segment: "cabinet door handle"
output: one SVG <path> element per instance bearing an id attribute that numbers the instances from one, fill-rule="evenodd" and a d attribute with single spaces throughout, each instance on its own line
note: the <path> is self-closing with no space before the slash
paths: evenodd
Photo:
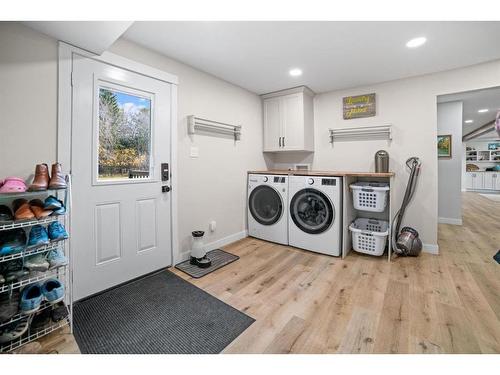
<path id="1" fill-rule="evenodd" d="M 283 141 L 282 142 L 284 148 L 285 146 L 285 137 L 283 137 Z"/>
<path id="2" fill-rule="evenodd" d="M 279 137 L 279 146 L 281 149 L 281 137 Z"/>

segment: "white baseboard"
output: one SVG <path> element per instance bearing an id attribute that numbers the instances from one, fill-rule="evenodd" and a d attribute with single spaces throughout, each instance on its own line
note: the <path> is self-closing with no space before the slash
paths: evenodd
<path id="1" fill-rule="evenodd" d="M 205 245 L 207 250 L 208 251 L 222 247 L 230 244 L 244 238 L 248 236 L 247 230 L 246 230 L 230 235 Z M 176 259 L 176 264 L 189 259 L 190 254 L 189 250 L 185 252 L 180 254 L 179 259 Z"/>
<path id="2" fill-rule="evenodd" d="M 439 253 L 439 246 L 436 244 L 423 244 L 423 246 L 422 251 L 428 253 L 436 255 L 440 254 Z"/>
<path id="3" fill-rule="evenodd" d="M 462 225 L 462 219 L 449 218 L 439 217 L 438 218 L 438 223 L 456 225 Z"/>

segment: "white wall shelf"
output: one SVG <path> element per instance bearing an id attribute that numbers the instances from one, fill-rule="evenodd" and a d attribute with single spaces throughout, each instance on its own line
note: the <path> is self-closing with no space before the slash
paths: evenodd
<path id="1" fill-rule="evenodd" d="M 234 125 L 211 120 L 200 118 L 193 115 L 189 115 L 188 118 L 188 134 L 192 135 L 196 134 L 196 130 L 200 130 L 206 132 L 215 132 L 213 133 L 232 135 L 234 136 L 234 140 L 237 141 L 241 139 L 241 125 Z"/>
<path id="2" fill-rule="evenodd" d="M 336 141 L 353 141 L 364 140 L 383 139 L 392 140 L 392 124 L 386 124 L 388 125 L 372 126 L 355 127 L 343 128 L 333 128 L 329 129 L 329 133 L 330 141 L 332 144 Z"/>

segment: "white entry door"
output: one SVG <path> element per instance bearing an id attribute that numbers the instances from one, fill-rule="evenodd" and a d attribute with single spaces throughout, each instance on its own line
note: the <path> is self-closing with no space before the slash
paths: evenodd
<path id="1" fill-rule="evenodd" d="M 75 301 L 145 274 L 171 265 L 171 200 L 169 192 L 170 180 L 169 174 L 171 139 L 171 84 L 82 56 L 73 60 L 73 97 L 71 170 L 73 177 L 72 245 Z"/>

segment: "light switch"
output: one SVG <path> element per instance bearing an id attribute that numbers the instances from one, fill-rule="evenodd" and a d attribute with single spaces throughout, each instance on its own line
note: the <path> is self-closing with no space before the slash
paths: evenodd
<path id="1" fill-rule="evenodd" d="M 190 151 L 190 157 L 193 158 L 198 158 L 199 154 L 199 150 L 198 147 L 194 146 L 191 146 Z"/>

